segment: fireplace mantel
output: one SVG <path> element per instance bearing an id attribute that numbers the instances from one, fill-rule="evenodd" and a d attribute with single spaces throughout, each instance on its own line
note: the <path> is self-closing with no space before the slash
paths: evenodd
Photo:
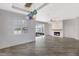
<path id="1" fill-rule="evenodd" d="M 62 31 L 64 29 L 51 29 L 54 31 Z"/>

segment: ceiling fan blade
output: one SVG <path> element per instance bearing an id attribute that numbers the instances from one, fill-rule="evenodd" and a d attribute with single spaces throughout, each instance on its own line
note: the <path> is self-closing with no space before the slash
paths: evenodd
<path id="1" fill-rule="evenodd" d="M 47 3 L 45 3 L 36 9 L 37 11 L 41 9 L 47 5 L 49 4 Z"/>
<path id="2" fill-rule="evenodd" d="M 37 14 L 37 11 L 41 9 L 47 5 L 49 3 L 45 3 L 39 7 L 28 14 L 27 16 L 31 16 L 32 17 Z"/>
<path id="3" fill-rule="evenodd" d="M 21 11 L 28 12 L 28 13 L 32 11 L 30 11 L 26 10 L 13 5 L 12 4 L 12 8 L 16 9 Z"/>

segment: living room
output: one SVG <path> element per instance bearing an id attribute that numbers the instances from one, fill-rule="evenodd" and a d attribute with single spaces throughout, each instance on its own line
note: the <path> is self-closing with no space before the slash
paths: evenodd
<path id="1" fill-rule="evenodd" d="M 79 55 L 79 46 L 78 48 L 79 42 L 79 25 L 78 27 L 79 23 L 79 3 L 3 3 L 1 4 L 0 2 L 0 55 L 9 56 L 54 56 L 58 55 L 56 56 L 65 55 L 63 56 Z"/>

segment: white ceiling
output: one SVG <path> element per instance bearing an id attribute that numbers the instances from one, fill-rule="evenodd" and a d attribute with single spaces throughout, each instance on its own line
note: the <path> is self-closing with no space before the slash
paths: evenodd
<path id="1" fill-rule="evenodd" d="M 41 21 L 39 20 L 44 21 L 49 21 L 51 19 L 62 20 L 66 19 L 70 19 L 74 18 L 79 17 L 79 4 L 77 3 L 68 3 L 70 4 L 66 3 L 51 3 L 53 4 L 49 4 L 38 12 L 37 19 L 37 20 Z"/>
<path id="2" fill-rule="evenodd" d="M 27 8 L 23 5 L 25 5 L 25 3 L 14 3 L 11 5 L 15 6 L 19 7 L 19 8 L 27 10 L 32 11 L 42 5 L 42 3 L 32 3 L 31 8 Z"/>
<path id="3" fill-rule="evenodd" d="M 79 17 L 79 3 L 53 3 L 49 4 L 40 10 L 39 10 L 37 15 L 36 20 L 40 21 L 44 21 L 47 22 L 51 19 L 55 19 L 59 20 L 70 19 L 74 18 Z M 1 4 L 0 2 L 0 9 L 4 9 L 17 12 L 25 14 L 29 14 L 18 10 L 16 10 L 12 9 L 12 3 L 3 3 Z M 43 4 L 41 3 L 36 3 L 32 5 L 32 9 L 30 10 L 33 10 L 40 6 L 41 5 Z M 22 7 L 24 3 L 17 3 L 19 4 L 17 5 Z"/>

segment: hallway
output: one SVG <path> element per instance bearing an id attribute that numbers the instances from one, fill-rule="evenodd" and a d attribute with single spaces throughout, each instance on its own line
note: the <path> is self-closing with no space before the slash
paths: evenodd
<path id="1" fill-rule="evenodd" d="M 79 40 L 74 39 L 70 38 L 63 38 L 53 37 L 48 35 L 46 36 L 44 38 L 44 36 L 40 38 L 38 38 L 37 37 L 36 42 L 32 42 L 24 44 L 11 47 L 2 49 L 0 51 L 0 56 L 73 56 L 77 55 L 75 56 L 79 55 Z"/>

